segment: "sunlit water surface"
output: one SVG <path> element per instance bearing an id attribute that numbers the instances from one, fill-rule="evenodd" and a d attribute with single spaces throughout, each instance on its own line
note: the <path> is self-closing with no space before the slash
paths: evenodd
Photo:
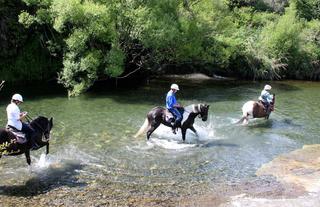
<path id="1" fill-rule="evenodd" d="M 121 200 L 129 196 L 142 197 L 174 198 L 200 195 L 216 189 L 219 183 L 230 185 L 256 178 L 255 173 L 258 168 L 278 155 L 299 148 L 305 144 L 320 143 L 318 128 L 320 120 L 319 110 L 320 97 L 319 92 L 320 84 L 311 82 L 272 82 L 273 90 L 276 95 L 276 108 L 268 120 L 261 119 L 251 120 L 247 127 L 234 124 L 241 116 L 241 107 L 248 100 L 257 99 L 265 83 L 251 82 L 201 82 L 177 81 L 181 89 L 177 94 L 178 100 L 185 106 L 194 103 L 205 103 L 210 104 L 209 118 L 206 122 L 196 119 L 195 126 L 199 133 L 199 138 L 189 131 L 187 135 L 186 143 L 181 143 L 181 133 L 174 135 L 168 127 L 159 127 L 151 137 L 150 141 L 146 141 L 145 137 L 135 138 L 133 136 L 143 123 L 146 113 L 155 106 L 164 104 L 165 95 L 171 82 L 167 80 L 156 80 L 143 87 L 133 89 L 103 90 L 88 93 L 79 97 L 67 99 L 65 92 L 54 91 L 46 92 L 52 89 L 33 88 L 18 91 L 25 95 L 25 102 L 20 109 L 28 111 L 31 116 L 43 115 L 54 118 L 54 126 L 50 143 L 50 154 L 45 158 L 45 148 L 32 152 L 32 166 L 28 168 L 24 156 L 14 157 L 5 157 L 0 160 L 0 195 L 5 196 L 32 196 L 51 191 L 62 186 L 67 186 L 80 193 L 93 184 L 97 188 L 117 192 L 115 198 Z M 0 102 L 0 125 L 4 126 L 6 122 L 5 108 L 10 100 L 9 94 L 16 92 L 8 87 L 3 89 Z M 41 184 L 35 192 L 23 192 L 27 184 L 36 178 Z M 11 190 L 23 191 L 16 194 L 8 192 Z"/>

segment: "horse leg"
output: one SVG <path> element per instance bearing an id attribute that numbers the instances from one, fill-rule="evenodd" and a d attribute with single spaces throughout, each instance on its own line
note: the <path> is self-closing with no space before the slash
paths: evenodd
<path id="1" fill-rule="evenodd" d="M 187 129 L 185 128 L 181 128 L 182 138 L 183 142 L 185 142 L 186 134 Z"/>
<path id="2" fill-rule="evenodd" d="M 246 125 L 249 123 L 249 118 L 248 117 L 244 117 L 243 122 L 243 123 L 241 124 Z"/>
<path id="3" fill-rule="evenodd" d="M 31 166 L 30 150 L 28 148 L 25 152 L 26 160 L 29 166 L 30 164 Z"/>
<path id="4" fill-rule="evenodd" d="M 198 138 L 199 136 L 196 130 L 193 126 L 188 127 L 191 129 L 189 130 L 191 130 L 195 133 Z"/>
<path id="5" fill-rule="evenodd" d="M 50 154 L 49 153 L 49 143 L 47 143 L 46 146 L 46 155 Z"/>
<path id="6" fill-rule="evenodd" d="M 244 115 L 240 120 L 235 123 L 236 124 L 238 124 L 243 123 L 243 122 L 245 118 Z"/>
<path id="7" fill-rule="evenodd" d="M 155 123 L 153 122 L 147 132 L 147 140 L 149 140 L 151 135 L 154 131 L 156 129 L 159 127 L 160 123 Z"/>

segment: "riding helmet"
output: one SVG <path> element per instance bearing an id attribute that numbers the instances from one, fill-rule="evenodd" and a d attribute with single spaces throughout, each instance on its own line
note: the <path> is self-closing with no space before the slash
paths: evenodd
<path id="1" fill-rule="evenodd" d="M 12 96 L 12 100 L 17 100 L 15 101 L 23 102 L 23 99 L 21 95 L 19 94 L 15 94 Z"/>
<path id="2" fill-rule="evenodd" d="M 179 86 L 176 84 L 172 84 L 171 87 L 171 89 L 179 90 Z"/>
<path id="3" fill-rule="evenodd" d="M 264 88 L 264 90 L 271 90 L 272 87 L 269 85 L 265 85 Z"/>

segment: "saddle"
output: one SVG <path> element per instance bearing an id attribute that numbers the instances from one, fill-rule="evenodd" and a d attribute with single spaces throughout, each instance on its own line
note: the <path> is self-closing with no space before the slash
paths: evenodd
<path id="1" fill-rule="evenodd" d="M 8 125 L 7 127 L 6 125 L 6 130 L 12 133 L 15 137 L 15 142 L 21 144 L 23 144 L 27 142 L 26 135 L 22 132 L 14 127 Z"/>
<path id="2" fill-rule="evenodd" d="M 266 103 L 260 100 L 259 99 L 258 104 L 261 104 L 259 105 L 263 106 L 264 111 L 268 114 L 272 113 L 270 112 L 274 110 L 272 109 L 271 105 L 269 105 Z"/>

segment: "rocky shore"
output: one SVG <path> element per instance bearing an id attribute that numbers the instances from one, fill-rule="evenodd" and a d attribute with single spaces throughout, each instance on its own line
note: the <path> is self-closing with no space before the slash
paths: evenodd
<path id="1" fill-rule="evenodd" d="M 257 177 L 270 176 L 274 177 L 286 190 L 290 189 L 290 193 L 278 196 L 275 195 L 270 198 L 262 195 L 258 196 L 255 196 L 251 194 L 241 194 L 230 197 L 232 198 L 226 203 L 221 205 L 220 207 L 225 207 L 229 206 L 236 207 L 240 206 L 251 207 L 316 207 L 320 206 L 320 144 L 315 145 L 307 145 L 302 148 L 286 154 L 280 155 L 270 162 L 262 166 L 256 173 Z"/>

